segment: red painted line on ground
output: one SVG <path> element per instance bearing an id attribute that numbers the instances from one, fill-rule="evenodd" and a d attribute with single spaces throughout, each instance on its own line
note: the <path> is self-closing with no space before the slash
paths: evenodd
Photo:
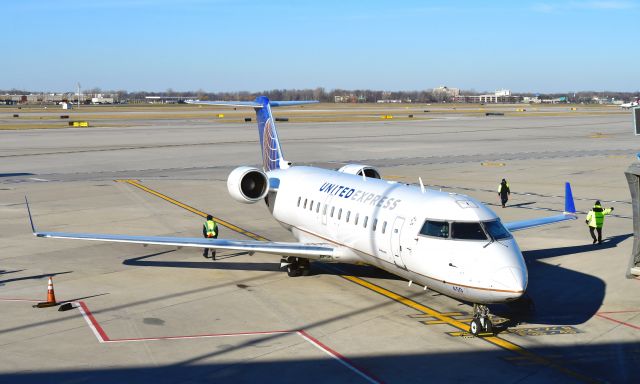
<path id="1" fill-rule="evenodd" d="M 616 323 L 630 327 L 636 329 L 640 330 L 640 326 L 638 326 L 631 324 L 606 316 L 602 315 L 601 313 L 597 313 L 596 315 L 602 318 L 612 321 Z"/>
<path id="2" fill-rule="evenodd" d="M 21 299 L 9 298 L 0 298 L 0 301 L 8 301 L 25 302 L 41 302 L 42 300 Z"/>
<path id="3" fill-rule="evenodd" d="M 327 346 L 303 330 L 287 330 L 265 331 L 250 332 L 228 333 L 175 336 L 140 338 L 130 338 L 110 339 L 104 330 L 99 324 L 89 309 L 83 301 L 79 301 L 77 307 L 87 323 L 100 343 L 137 342 L 148 341 L 189 339 L 249 336 L 281 334 L 297 334 L 312 345 L 326 353 L 351 371 L 355 373 L 367 381 L 374 384 L 382 384 L 383 382 L 375 378 L 364 370 L 358 367 L 349 360 L 336 351 Z"/>
<path id="4" fill-rule="evenodd" d="M 625 313 L 640 312 L 640 309 L 635 309 L 637 310 L 631 310 L 613 311 L 603 311 L 595 313 L 598 315 L 601 314 L 608 314 Z"/>
<path id="5" fill-rule="evenodd" d="M 105 332 L 94 317 L 84 302 L 78 302 L 79 306 L 78 308 L 98 339 L 101 343 L 105 342 L 109 342 L 110 340 Z"/>
<path id="6" fill-rule="evenodd" d="M 367 381 L 374 384 L 382 384 L 383 382 L 356 365 L 338 352 L 329 347 L 303 330 L 286 330 L 264 331 L 249 332 L 227 333 L 173 336 L 138 338 L 130 338 L 110 339 L 87 306 L 82 300 L 77 302 L 73 302 L 100 343 L 137 342 L 148 341 L 211 338 L 250 336 L 281 334 L 296 334 L 340 363 L 345 367 Z M 37 300 L 10 298 L 0 298 L 0 301 L 23 302 L 39 302 L 42 300 Z"/>
<path id="7" fill-rule="evenodd" d="M 354 363 L 336 351 L 327 346 L 303 330 L 299 330 L 297 333 L 302 337 L 312 344 L 338 361 L 343 365 L 366 380 L 371 383 L 379 384 L 384 383 L 379 380 L 361 368 L 357 367 Z"/>

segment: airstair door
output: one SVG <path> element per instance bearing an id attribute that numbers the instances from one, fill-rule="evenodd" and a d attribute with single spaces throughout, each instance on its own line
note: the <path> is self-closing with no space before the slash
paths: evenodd
<path id="1" fill-rule="evenodd" d="M 406 269 L 406 267 L 402 259 L 402 253 L 401 236 L 402 228 L 404 224 L 405 220 L 403 217 L 397 217 L 394 222 L 392 229 L 391 238 L 391 249 L 393 256 L 394 263 L 399 267 Z"/>

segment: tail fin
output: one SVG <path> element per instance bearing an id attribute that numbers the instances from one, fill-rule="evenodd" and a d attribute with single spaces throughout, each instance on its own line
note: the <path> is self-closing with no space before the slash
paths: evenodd
<path id="1" fill-rule="evenodd" d="M 187 100 L 186 103 L 195 104 L 200 104 L 224 106 L 245 107 L 251 107 L 255 109 L 257 121 L 261 148 L 262 152 L 263 170 L 268 171 L 288 168 L 290 163 L 284 159 L 278 137 L 274 118 L 271 111 L 271 107 L 289 106 L 316 103 L 319 101 L 271 101 L 265 96 L 259 96 L 252 102 L 236 102 Z"/>
<path id="2" fill-rule="evenodd" d="M 285 161 L 283 155 L 277 133 L 275 122 L 271 110 L 271 105 L 267 96 L 261 96 L 256 98 L 256 102 L 262 105 L 255 108 L 262 154 L 263 170 L 266 171 L 288 168 L 289 162 Z"/>

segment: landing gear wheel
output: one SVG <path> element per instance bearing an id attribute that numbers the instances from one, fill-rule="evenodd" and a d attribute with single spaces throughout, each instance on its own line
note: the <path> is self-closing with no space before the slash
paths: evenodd
<path id="1" fill-rule="evenodd" d="M 293 257 L 289 257 L 285 260 L 288 264 L 286 268 L 287 268 L 287 273 L 289 277 L 296 277 L 300 276 L 304 272 L 303 271 L 300 267 L 300 262 L 299 264 L 298 258 Z"/>
<path id="2" fill-rule="evenodd" d="M 489 314 L 489 310 L 487 306 L 479 304 L 474 304 L 474 312 L 473 319 L 470 324 L 470 333 L 475 336 L 477 336 L 481 333 L 486 333 L 493 334 L 493 325 L 490 319 Z"/>
<path id="3" fill-rule="evenodd" d="M 311 272 L 310 267 L 310 263 L 309 259 L 301 258 L 298 259 L 299 263 L 299 266 L 301 273 L 302 276 L 309 276 Z"/>
<path id="4" fill-rule="evenodd" d="M 492 323 L 488 317 L 485 319 L 484 330 L 485 332 L 491 334 L 493 334 L 493 327 Z"/>
<path id="5" fill-rule="evenodd" d="M 475 318 L 471 321 L 470 326 L 470 333 L 474 336 L 478 336 L 479 333 L 482 328 L 482 326 L 479 319 L 477 318 Z"/>

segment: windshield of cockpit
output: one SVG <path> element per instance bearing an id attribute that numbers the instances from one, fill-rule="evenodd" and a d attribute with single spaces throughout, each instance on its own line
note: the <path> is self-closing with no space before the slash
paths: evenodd
<path id="1" fill-rule="evenodd" d="M 444 239 L 485 241 L 490 239 L 497 240 L 501 240 L 511 238 L 511 234 L 508 231 L 502 224 L 499 219 L 495 220 L 480 222 L 452 222 L 441 220 L 434 220 L 426 219 L 419 234 L 422 236 Z"/>

